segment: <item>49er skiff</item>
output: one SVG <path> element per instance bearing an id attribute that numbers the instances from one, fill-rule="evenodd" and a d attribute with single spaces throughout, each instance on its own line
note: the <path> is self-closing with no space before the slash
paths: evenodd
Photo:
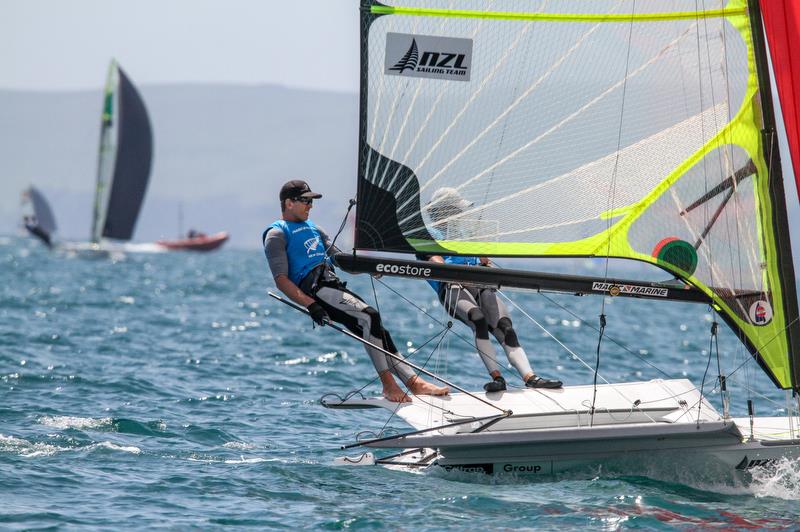
<path id="1" fill-rule="evenodd" d="M 787 417 L 731 417 L 727 401 L 719 413 L 687 379 L 573 386 L 558 390 L 527 390 L 490 394 L 462 391 L 443 398 L 424 397 L 400 406 L 380 398 L 325 401 L 332 408 L 387 408 L 414 428 L 408 433 L 359 441 L 355 446 L 399 451 L 377 463 L 449 467 L 541 475 L 601 465 L 631 474 L 647 474 L 653 467 L 686 464 L 697 472 L 745 470 L 799 455 L 800 322 L 765 36 L 769 43 L 790 151 L 799 166 L 800 143 L 792 74 L 800 64 L 785 51 L 798 48 L 797 7 L 785 1 L 728 0 L 467 1 L 455 8 L 441 0 L 361 1 L 361 85 L 358 190 L 354 253 L 336 256 L 342 270 L 486 286 L 599 295 L 601 341 L 606 296 L 646 298 L 650 305 L 676 300 L 708 304 L 734 332 L 775 386 L 786 391 Z M 664 283 L 537 273 L 366 256 L 357 251 L 502 257 L 594 257 L 636 260 L 659 268 L 675 279 Z M 443 218 L 431 216 L 432 196 L 443 186 L 458 191 L 469 207 Z M 719 375 L 719 387 L 725 396 L 726 375 Z"/>

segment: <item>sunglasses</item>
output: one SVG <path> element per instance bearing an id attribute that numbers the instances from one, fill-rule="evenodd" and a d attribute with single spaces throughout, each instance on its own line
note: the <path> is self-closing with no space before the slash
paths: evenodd
<path id="1" fill-rule="evenodd" d="M 313 203 L 313 198 L 306 198 L 300 197 L 298 198 L 293 198 L 292 201 L 302 203 L 306 205 L 312 205 Z"/>

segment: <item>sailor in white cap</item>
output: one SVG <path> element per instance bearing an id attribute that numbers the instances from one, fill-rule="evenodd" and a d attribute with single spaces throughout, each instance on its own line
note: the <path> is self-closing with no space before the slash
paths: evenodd
<path id="1" fill-rule="evenodd" d="M 501 373 L 489 335 L 490 331 L 503 348 L 509 361 L 519 373 L 526 386 L 532 388 L 562 388 L 562 381 L 542 378 L 534 372 L 520 343 L 505 305 L 498 297 L 495 288 L 485 288 L 433 281 L 428 281 L 437 294 L 444 307 L 451 316 L 468 325 L 473 331 L 478 352 L 492 379 L 483 386 L 487 392 L 498 392 L 506 389 L 506 382 Z M 443 187 L 436 190 L 425 208 L 436 225 L 432 233 L 437 239 L 458 239 L 458 232 L 455 228 L 459 216 L 474 204 L 464 199 L 455 188 Z M 420 258 L 440 263 L 476 266 L 491 266 L 488 257 L 427 255 Z"/>

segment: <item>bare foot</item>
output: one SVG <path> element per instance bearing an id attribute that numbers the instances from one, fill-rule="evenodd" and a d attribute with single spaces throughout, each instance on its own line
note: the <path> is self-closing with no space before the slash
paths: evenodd
<path id="1" fill-rule="evenodd" d="M 403 391 L 397 383 L 392 375 L 389 371 L 385 371 L 379 374 L 383 389 L 383 395 L 388 401 L 402 403 L 411 402 L 411 398 L 409 397 L 407 392 Z"/>
<path id="2" fill-rule="evenodd" d="M 407 384 L 410 391 L 415 394 L 422 395 L 431 395 L 438 396 L 447 395 L 450 389 L 446 386 L 436 386 L 426 381 L 419 377 L 412 377 Z"/>
<path id="3" fill-rule="evenodd" d="M 397 386 L 395 386 L 394 389 L 388 389 L 384 388 L 383 392 L 383 396 L 388 400 L 392 402 L 402 403 L 411 402 L 411 399 L 407 393 Z"/>

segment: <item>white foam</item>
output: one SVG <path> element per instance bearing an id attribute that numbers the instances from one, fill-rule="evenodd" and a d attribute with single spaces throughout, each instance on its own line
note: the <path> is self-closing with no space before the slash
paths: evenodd
<path id="1" fill-rule="evenodd" d="M 258 457 L 246 458 L 241 454 L 239 459 L 227 459 L 215 456 L 192 453 L 187 458 L 188 461 L 204 463 L 244 464 L 268 462 L 289 463 L 289 461 L 281 459 Z"/>
<path id="2" fill-rule="evenodd" d="M 69 429 L 69 428 L 82 430 L 85 429 L 95 429 L 106 426 L 110 426 L 112 422 L 112 418 L 87 418 L 71 416 L 43 416 L 38 419 L 39 423 L 43 425 L 61 429 Z"/>
<path id="3" fill-rule="evenodd" d="M 293 365 L 309 363 L 310 359 L 306 357 L 299 357 L 301 358 L 289 359 L 283 362 L 283 365 Z"/>
<path id="4" fill-rule="evenodd" d="M 772 466 L 768 468 L 757 468 L 751 471 L 753 480 L 751 487 L 756 497 L 773 497 L 788 500 L 800 500 L 800 464 L 800 459 L 781 458 Z"/>
<path id="5" fill-rule="evenodd" d="M 91 450 L 99 448 L 110 449 L 108 450 L 127 452 L 133 454 L 141 454 L 141 449 L 135 446 L 124 446 L 113 443 L 109 441 L 104 441 L 88 446 L 87 449 Z"/>
<path id="6" fill-rule="evenodd" d="M 59 452 L 66 451 L 71 449 L 43 443 L 33 443 L 27 440 L 10 436 L 4 436 L 0 434 L 0 452 L 8 452 L 15 453 L 23 457 L 28 457 L 49 456 Z"/>
<path id="7" fill-rule="evenodd" d="M 228 442 L 223 445 L 223 447 L 234 449 L 243 450 L 249 450 L 257 448 L 255 445 L 249 443 L 237 441 L 231 441 L 233 442 Z"/>
<path id="8" fill-rule="evenodd" d="M 223 462 L 226 464 L 246 464 L 259 463 L 267 461 L 267 459 L 258 457 L 250 458 L 245 458 L 244 456 L 240 456 L 240 459 L 237 460 L 227 459 Z"/>

